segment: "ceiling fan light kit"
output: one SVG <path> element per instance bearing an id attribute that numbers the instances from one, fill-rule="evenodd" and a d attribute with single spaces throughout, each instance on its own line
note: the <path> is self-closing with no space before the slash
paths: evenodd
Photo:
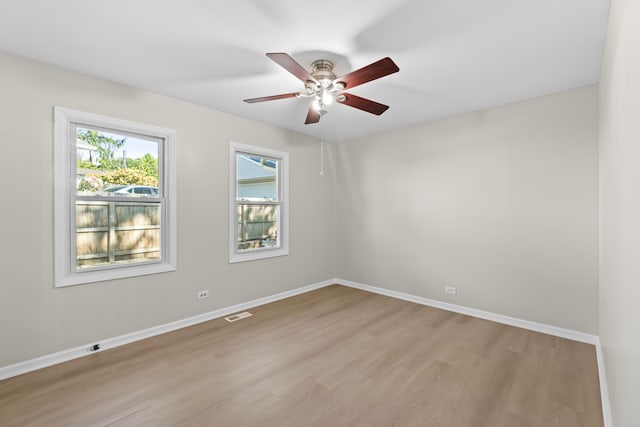
<path id="1" fill-rule="evenodd" d="M 246 103 L 254 103 L 296 97 L 313 98 L 304 124 L 318 123 L 322 115 L 328 113 L 328 108 L 334 101 L 355 108 L 377 115 L 381 114 L 389 108 L 387 105 L 382 104 L 344 92 L 346 90 L 399 71 L 398 67 L 391 59 L 387 57 L 338 78 L 333 71 L 334 62 L 324 59 L 319 59 L 312 62 L 310 71 L 308 71 L 286 53 L 267 53 L 266 55 L 304 83 L 303 91 L 264 97 L 245 99 Z"/>
<path id="2" fill-rule="evenodd" d="M 311 70 L 310 74 L 316 81 L 306 81 L 305 88 L 302 92 L 298 93 L 298 97 L 314 97 L 311 106 L 321 115 L 325 115 L 328 111 L 327 107 L 332 104 L 334 100 L 339 102 L 346 97 L 337 93 L 345 89 L 345 84 L 336 80 L 336 75 L 333 73 L 334 63 L 328 60 L 321 59 L 314 61 L 311 65 Z"/>

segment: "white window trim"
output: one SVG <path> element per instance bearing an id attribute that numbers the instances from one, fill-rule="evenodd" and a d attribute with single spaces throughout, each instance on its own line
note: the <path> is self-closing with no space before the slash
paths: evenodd
<path id="1" fill-rule="evenodd" d="M 230 141 L 230 152 L 229 205 L 229 262 L 234 263 L 289 255 L 289 153 Z M 262 156 L 279 159 L 280 163 L 278 185 L 281 199 L 279 232 L 280 245 L 276 248 L 262 248 L 245 252 L 237 252 L 237 232 L 236 167 L 236 153 L 249 153 Z"/>
<path id="2" fill-rule="evenodd" d="M 175 130 L 55 106 L 54 111 L 54 160 L 54 287 L 62 287 L 174 271 L 177 265 L 176 230 L 176 136 Z M 140 265 L 128 265 L 105 269 L 77 272 L 72 266 L 76 260 L 71 260 L 72 245 L 76 245 L 75 230 L 71 230 L 71 215 L 76 215 L 71 206 L 71 179 L 75 180 L 71 168 L 71 131 L 72 123 L 77 123 L 156 137 L 164 140 L 163 173 L 161 177 L 165 196 L 161 233 L 162 257 L 160 262 Z"/>

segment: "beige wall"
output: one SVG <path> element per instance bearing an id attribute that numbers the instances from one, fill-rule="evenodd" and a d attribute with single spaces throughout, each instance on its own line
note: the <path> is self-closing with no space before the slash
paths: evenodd
<path id="1" fill-rule="evenodd" d="M 9 364 L 180 319 L 332 278 L 335 274 L 334 175 L 319 176 L 319 144 L 316 140 L 183 102 L 5 55 L 0 55 L 0 174 L 2 206 L 0 210 L 0 367 Z M 52 111 L 54 105 L 177 129 L 178 209 L 178 272 L 57 289 L 53 287 Z M 230 265 L 228 259 L 228 144 L 230 140 L 290 152 L 290 256 Z M 196 301 L 196 290 L 210 289 L 209 300 Z M 329 156 L 327 168 L 332 168 Z"/>
<path id="2" fill-rule="evenodd" d="M 585 88 L 340 144 L 328 144 L 324 178 L 319 175 L 319 141 L 184 102 L 5 55 L 0 55 L 1 80 L 0 171 L 2 190 L 0 265 L 3 280 L 0 289 L 0 366 L 154 326 L 335 277 L 373 285 L 589 333 L 597 333 L 597 88 Z M 176 129 L 178 161 L 178 272 L 57 289 L 53 289 L 52 107 L 56 105 Z M 230 265 L 227 261 L 228 140 L 291 152 L 291 254 L 286 257 Z M 210 288 L 210 299 L 197 302 L 195 291 Z M 457 286 L 459 294 L 454 297 L 443 294 L 444 285 Z"/>
<path id="3" fill-rule="evenodd" d="M 600 187 L 601 193 L 600 300 L 600 333 L 606 366 L 615 427 L 637 427 L 640 423 L 640 406 L 637 401 L 640 388 L 640 25 L 640 3 L 636 0 L 612 0 L 608 36 L 603 65 L 600 90 Z"/>
<path id="4" fill-rule="evenodd" d="M 597 244 L 598 185 L 597 170 L 597 87 L 580 89 L 339 144 L 337 148 L 337 274 L 340 278 L 461 305 L 589 333 L 597 333 Z M 443 294 L 444 285 L 457 287 L 458 295 L 454 297 Z"/>

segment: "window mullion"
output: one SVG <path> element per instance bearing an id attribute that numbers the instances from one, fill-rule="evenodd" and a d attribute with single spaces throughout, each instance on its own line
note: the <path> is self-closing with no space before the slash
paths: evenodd
<path id="1" fill-rule="evenodd" d="M 109 217 L 109 221 L 108 244 L 107 243 L 108 250 L 109 264 L 113 264 L 115 261 L 115 250 L 114 246 L 116 241 L 115 237 L 116 229 L 115 231 L 116 223 L 115 206 L 115 202 L 109 202 L 108 207 Z"/>
<path id="2" fill-rule="evenodd" d="M 237 200 L 236 204 L 241 205 L 259 205 L 257 206 L 266 205 L 271 205 L 276 206 L 274 205 L 279 205 L 283 202 L 277 201 L 249 201 Z"/>

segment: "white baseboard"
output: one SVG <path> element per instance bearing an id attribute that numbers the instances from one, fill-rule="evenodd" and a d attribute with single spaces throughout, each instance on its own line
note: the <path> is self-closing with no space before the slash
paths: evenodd
<path id="1" fill-rule="evenodd" d="M 248 309 L 324 287 L 335 283 L 335 279 L 325 281 L 254 300 L 184 319 L 115 337 L 96 341 L 81 346 L 6 366 L 0 368 L 0 380 L 12 377 L 78 358 L 137 341 L 225 316 Z M 100 350 L 89 352 L 89 347 L 96 343 L 100 345 Z"/>
<path id="2" fill-rule="evenodd" d="M 258 306 L 304 293 L 334 284 L 338 284 L 419 304 L 438 308 L 547 334 L 595 345 L 597 358 L 604 423 L 605 427 L 612 427 L 609 396 L 602 349 L 598 336 L 507 316 L 399 292 L 342 279 L 336 278 L 269 296 L 184 319 L 124 335 L 103 340 L 98 340 L 85 345 L 29 360 L 0 368 L 0 380 L 12 377 L 95 353 L 88 350 L 90 346 L 96 343 L 101 344 L 98 352 L 211 320 Z"/>
<path id="3" fill-rule="evenodd" d="M 399 299 L 467 315 L 517 327 L 577 341 L 596 345 L 598 341 L 598 336 L 572 330 L 498 314 L 467 307 L 399 292 L 337 278 L 335 283 Z"/>
<path id="4" fill-rule="evenodd" d="M 611 408 L 608 389 L 608 385 L 604 356 L 600 339 L 598 338 L 596 345 L 596 352 L 600 387 L 602 408 L 603 413 L 604 427 L 612 427 L 613 425 Z"/>
<path id="5" fill-rule="evenodd" d="M 601 344 L 598 336 L 545 324 L 525 320 L 448 303 L 368 285 L 347 280 L 336 278 L 335 283 L 346 286 L 403 300 L 467 315 L 497 322 L 559 337 L 595 345 L 603 415 L 604 427 L 613 427 L 612 418 L 604 360 Z"/>

